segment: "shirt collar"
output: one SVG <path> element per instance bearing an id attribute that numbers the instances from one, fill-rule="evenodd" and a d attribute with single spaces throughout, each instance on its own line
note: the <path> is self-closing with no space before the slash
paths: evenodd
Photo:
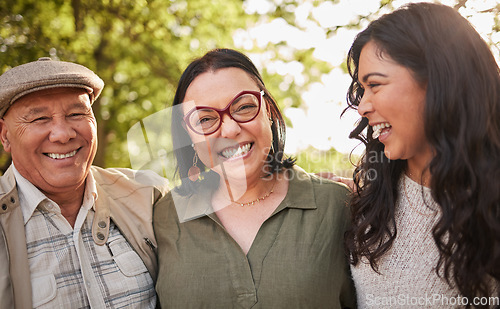
<path id="1" fill-rule="evenodd" d="M 301 209 L 316 209 L 315 194 L 313 183 L 313 176 L 305 171 L 301 168 L 297 166 L 292 167 L 294 168 L 288 170 L 286 174 L 289 180 L 289 184 L 288 191 L 285 198 L 282 202 L 273 213 L 274 214 L 286 208 Z"/>
<path id="2" fill-rule="evenodd" d="M 289 181 L 289 185 L 287 195 L 274 212 L 273 215 L 286 208 L 305 209 L 316 209 L 314 189 L 312 181 L 312 176 L 297 166 L 296 166 L 279 176 L 286 177 Z M 198 193 L 186 196 L 178 195 L 174 189 L 172 195 L 180 223 L 199 218 L 213 213 L 213 209 L 211 205 L 211 198 L 212 192 L 207 185 L 202 183 L 198 189 Z"/>
<path id="3" fill-rule="evenodd" d="M 86 179 L 86 185 L 83 203 L 82 206 L 88 209 L 92 208 L 93 209 L 95 210 L 95 201 L 97 201 L 98 197 L 97 189 L 95 180 L 91 169 L 90 169 Z"/>
<path id="4" fill-rule="evenodd" d="M 19 196 L 20 205 L 23 216 L 24 224 L 26 224 L 33 214 L 36 208 L 45 200 L 52 201 L 47 197 L 41 191 L 19 173 L 14 164 L 12 164 L 15 179 L 17 184 Z M 90 170 L 87 177 L 84 198 L 82 207 L 89 209 L 94 205 L 97 198 L 97 191 L 95 181 Z"/>
<path id="5" fill-rule="evenodd" d="M 33 214 L 33 213 L 40 203 L 48 198 L 38 189 L 30 182 L 20 174 L 12 162 L 12 167 L 17 185 L 19 196 L 20 206 L 23 214 L 24 224 L 26 224 Z"/>

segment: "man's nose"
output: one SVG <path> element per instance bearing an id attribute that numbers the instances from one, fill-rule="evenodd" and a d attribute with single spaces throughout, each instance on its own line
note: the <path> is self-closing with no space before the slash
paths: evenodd
<path id="1" fill-rule="evenodd" d="M 52 142 L 66 143 L 70 140 L 76 137 L 76 132 L 69 122 L 65 119 L 54 119 L 52 125 L 49 137 L 49 140 Z"/>

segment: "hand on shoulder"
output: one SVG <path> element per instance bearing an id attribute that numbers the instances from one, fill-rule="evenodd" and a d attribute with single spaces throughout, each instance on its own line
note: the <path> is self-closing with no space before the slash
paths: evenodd
<path id="1" fill-rule="evenodd" d="M 354 184 L 353 179 L 350 178 L 337 176 L 335 173 L 327 172 L 320 172 L 314 174 L 316 175 L 323 178 L 330 179 L 330 180 L 342 183 L 346 185 L 353 191 L 355 191 L 355 187 Z"/>

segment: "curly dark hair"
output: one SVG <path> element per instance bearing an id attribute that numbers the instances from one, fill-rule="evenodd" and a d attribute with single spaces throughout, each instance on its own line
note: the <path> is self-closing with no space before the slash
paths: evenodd
<path id="1" fill-rule="evenodd" d="M 383 53 L 411 71 L 416 81 L 427 85 L 424 119 L 425 135 L 433 150 L 434 155 L 428 167 L 431 177 L 430 186 L 433 198 L 439 205 L 442 216 L 433 228 L 432 234 L 440 254 L 436 270 L 439 275 L 441 269 L 448 284 L 456 286 L 465 297 L 488 296 L 499 291 L 491 291 L 491 280 L 500 281 L 500 87 L 499 68 L 488 46 L 468 21 L 452 8 L 444 5 L 425 3 L 407 5 L 372 22 L 365 30 L 358 34 L 348 54 L 348 69 L 352 79 L 347 96 L 348 109 L 357 109 L 364 92 L 358 80 L 358 68 L 361 51 L 368 42 L 373 41 Z M 379 259 L 391 248 L 397 234 L 395 219 L 395 207 L 398 194 L 398 182 L 406 168 L 406 160 L 389 160 L 384 154 L 384 145 L 372 137 L 373 129 L 369 126 L 365 136 L 361 129 L 368 123 L 364 121 L 352 135 L 365 143 L 366 150 L 354 172 L 354 180 L 357 191 L 353 196 L 351 209 L 352 215 L 352 227 L 346 234 L 346 247 L 353 265 L 357 265 L 364 256 L 376 272 Z"/>
<path id="2" fill-rule="evenodd" d="M 289 169 L 294 165 L 295 159 L 284 156 L 285 136 L 286 126 L 278 106 L 275 100 L 265 86 L 261 76 L 257 69 L 249 58 L 241 52 L 231 49 L 215 49 L 206 53 L 203 57 L 196 59 L 190 63 L 183 73 L 180 79 L 173 102 L 173 106 L 179 105 L 183 102 L 188 88 L 195 78 L 201 74 L 207 72 L 215 71 L 225 68 L 238 68 L 246 72 L 250 77 L 264 93 L 264 98 L 272 120 L 271 130 L 273 139 L 271 148 L 265 163 L 271 172 L 278 172 L 284 168 Z M 196 189 L 198 182 L 193 182 L 188 180 L 188 170 L 192 166 L 195 153 L 193 147 L 183 147 L 183 145 L 189 145 L 191 140 L 186 130 L 183 126 L 183 120 L 182 109 L 178 108 L 173 108 L 172 122 L 171 127 L 172 131 L 174 152 L 176 160 L 176 172 L 180 177 L 182 181 L 181 185 L 177 188 L 178 192 L 183 195 L 192 194 Z M 202 162 L 198 162 L 198 166 L 202 171 L 206 168 Z"/>

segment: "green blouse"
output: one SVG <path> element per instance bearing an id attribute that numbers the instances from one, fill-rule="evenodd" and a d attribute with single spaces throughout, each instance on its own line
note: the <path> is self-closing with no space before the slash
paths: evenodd
<path id="1" fill-rule="evenodd" d="M 355 308 L 355 296 L 353 284 L 343 248 L 343 235 L 348 223 L 347 201 L 349 192 L 345 186 L 306 173 L 297 166 L 288 171 L 289 187 L 286 197 L 273 213 L 261 226 L 247 256 L 227 232 L 216 215 L 211 211 L 210 193 L 201 188 L 200 193 L 187 197 L 181 197 L 173 191 L 156 206 L 154 214 L 154 227 L 158 245 L 159 271 L 156 287 L 161 308 Z"/>

